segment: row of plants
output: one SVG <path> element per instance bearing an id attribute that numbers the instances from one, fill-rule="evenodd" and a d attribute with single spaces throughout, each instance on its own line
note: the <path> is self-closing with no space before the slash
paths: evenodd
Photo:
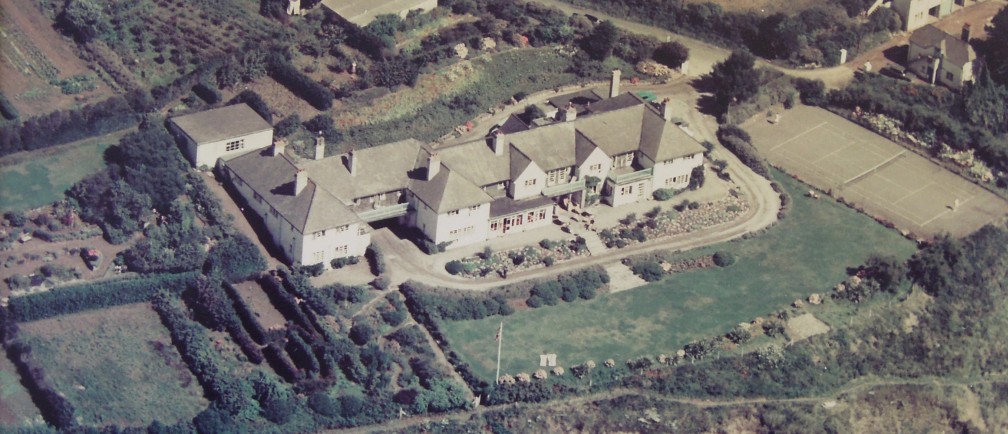
<path id="1" fill-rule="evenodd" d="M 532 245 L 521 248 L 495 252 L 487 246 L 480 255 L 456 260 L 449 261 L 445 267 L 449 274 L 473 278 L 495 275 L 505 277 L 512 272 L 552 266 L 556 263 L 568 260 L 588 253 L 586 242 L 584 238 L 580 236 L 569 240 L 561 240 L 557 241 L 546 239 L 541 240 L 537 245 Z"/>
<path id="2" fill-rule="evenodd" d="M 608 248 L 622 248 L 660 238 L 688 233 L 735 220 L 749 209 L 749 202 L 739 195 L 732 194 L 726 198 L 702 204 L 698 202 L 685 200 L 667 210 L 657 206 L 644 214 L 643 218 L 639 218 L 635 213 L 628 214 L 617 226 L 599 231 L 599 237 Z"/>

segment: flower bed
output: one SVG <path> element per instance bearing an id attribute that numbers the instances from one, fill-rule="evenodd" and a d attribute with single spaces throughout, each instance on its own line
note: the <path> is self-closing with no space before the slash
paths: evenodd
<path id="1" fill-rule="evenodd" d="M 480 255 L 459 260 L 460 267 L 457 276 L 472 278 L 484 277 L 494 275 L 505 277 L 509 273 L 550 266 L 557 262 L 588 254 L 587 247 L 583 238 L 577 237 L 572 239 L 553 241 L 555 240 L 544 239 L 537 245 L 526 246 L 522 248 L 503 251 L 493 252 L 487 249 Z"/>
<path id="2" fill-rule="evenodd" d="M 620 248 L 658 238 L 676 235 L 690 232 L 732 221 L 744 214 L 749 208 L 749 203 L 743 198 L 732 195 L 724 199 L 704 204 L 693 203 L 683 207 L 678 211 L 674 210 L 662 211 L 658 209 L 652 210 L 639 220 L 634 214 L 629 215 L 616 227 L 605 229 L 599 232 L 600 237 L 608 248 Z"/>

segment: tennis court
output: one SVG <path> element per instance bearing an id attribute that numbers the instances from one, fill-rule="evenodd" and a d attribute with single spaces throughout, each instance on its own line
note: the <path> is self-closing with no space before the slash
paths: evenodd
<path id="1" fill-rule="evenodd" d="M 780 120 L 774 125 L 758 115 L 742 126 L 752 135 L 752 143 L 770 162 L 798 178 L 834 196 L 854 204 L 871 214 L 919 236 L 929 237 L 944 232 L 961 237 L 1008 214 L 1008 202 L 952 172 L 897 144 L 833 113 L 816 107 L 798 106 L 782 113 Z"/>

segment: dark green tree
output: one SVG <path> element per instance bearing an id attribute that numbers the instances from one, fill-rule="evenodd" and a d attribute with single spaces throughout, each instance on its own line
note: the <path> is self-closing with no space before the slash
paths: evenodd
<path id="1" fill-rule="evenodd" d="M 582 42 L 582 48 L 592 59 L 600 61 L 604 60 L 610 56 L 617 41 L 619 36 L 619 31 L 612 22 L 607 20 L 599 23 L 591 33 Z"/>
<path id="2" fill-rule="evenodd" d="M 684 45 L 676 41 L 659 44 L 652 57 L 655 61 L 671 68 L 678 68 L 688 59 L 689 51 Z"/>
<path id="3" fill-rule="evenodd" d="M 725 112 L 732 103 L 747 100 L 753 97 L 759 89 L 760 75 L 754 68 L 755 64 L 755 58 L 752 54 L 742 51 L 734 51 L 725 61 L 715 64 L 711 73 L 707 76 L 713 89 L 716 102 L 721 111 Z"/>

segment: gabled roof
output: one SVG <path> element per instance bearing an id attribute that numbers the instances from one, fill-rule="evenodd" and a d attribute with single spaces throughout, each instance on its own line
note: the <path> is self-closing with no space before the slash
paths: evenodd
<path id="1" fill-rule="evenodd" d="M 472 182 L 442 164 L 438 172 L 431 181 L 423 179 L 415 179 L 411 181 L 410 190 L 413 194 L 439 214 L 468 207 L 492 202 L 493 198 Z"/>
<path id="2" fill-rule="evenodd" d="M 501 137 L 503 149 L 502 155 L 496 155 L 484 139 L 437 149 L 443 163 L 455 170 L 477 185 L 482 186 L 493 184 L 511 179 L 510 174 L 511 147 L 507 144 L 508 134 Z"/>
<path id="3" fill-rule="evenodd" d="M 596 149 L 598 149 L 597 145 L 579 131 L 575 131 L 575 164 L 579 166 L 585 162 Z"/>
<path id="4" fill-rule="evenodd" d="M 643 123 L 640 147 L 641 152 L 655 162 L 660 162 L 704 152 L 707 149 L 673 123 L 665 121 L 662 117 L 645 113 Z"/>
<path id="5" fill-rule="evenodd" d="M 517 116 L 515 114 L 511 114 L 504 122 L 498 125 L 496 129 L 499 129 L 502 133 L 507 134 L 528 130 L 530 127 Z"/>
<path id="6" fill-rule="evenodd" d="M 309 177 L 321 185 L 333 195 L 346 203 L 351 203 L 354 199 L 406 188 L 409 183 L 409 173 L 415 166 L 418 153 L 424 143 L 414 139 L 408 139 L 379 146 L 353 151 L 356 162 L 356 174 L 352 176 L 346 164 L 346 155 L 329 157 L 318 160 L 302 160 L 297 164 L 308 171 Z"/>
<path id="7" fill-rule="evenodd" d="M 576 163 L 575 148 L 575 127 L 572 122 L 564 122 L 545 127 L 537 128 L 503 137 L 539 166 L 542 170 L 547 171 L 572 166 Z"/>
<path id="8" fill-rule="evenodd" d="M 268 149 L 250 153 L 235 158 L 224 163 L 297 230 L 304 234 L 354 223 L 362 221 L 352 210 L 331 194 L 319 187 L 317 183 L 309 178 L 307 185 L 300 193 L 295 195 L 295 178 L 298 168 L 286 155 L 272 156 Z"/>
<path id="9" fill-rule="evenodd" d="M 588 111 L 595 114 L 623 109 L 643 104 L 648 104 L 646 101 L 631 92 L 627 92 L 616 96 L 616 97 L 605 99 L 588 107 Z"/>
<path id="10" fill-rule="evenodd" d="M 646 108 L 641 104 L 623 109 L 601 113 L 580 118 L 576 122 L 575 128 L 599 147 L 609 156 L 613 156 L 639 150 L 642 127 L 642 117 Z"/>
<path id="11" fill-rule="evenodd" d="M 976 54 L 972 47 L 965 41 L 956 36 L 947 33 L 930 24 L 928 24 L 916 30 L 911 34 L 910 43 L 924 48 L 940 48 L 943 41 L 945 46 L 944 56 L 951 62 L 956 65 L 961 66 L 968 62 L 976 59 Z M 916 59 L 908 59 L 912 61 Z"/>
<path id="12" fill-rule="evenodd" d="M 511 155 L 509 179 L 514 180 L 518 178 L 530 165 L 534 164 L 531 159 L 517 148 L 511 145 L 512 148 Z"/>
<path id="13" fill-rule="evenodd" d="M 260 132 L 273 129 L 271 125 L 245 103 L 242 103 L 172 118 L 171 122 L 178 126 L 181 130 L 199 145 Z"/>

